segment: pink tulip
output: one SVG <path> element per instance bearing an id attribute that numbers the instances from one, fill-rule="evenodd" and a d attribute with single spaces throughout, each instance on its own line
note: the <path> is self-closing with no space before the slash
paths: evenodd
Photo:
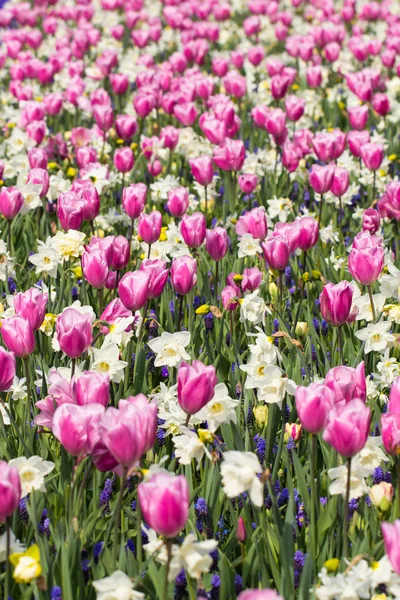
<path id="1" fill-rule="evenodd" d="M 381 426 L 382 440 L 385 448 L 388 453 L 394 456 L 398 456 L 400 449 L 400 414 L 392 413 L 390 412 L 381 416 Z"/>
<path id="2" fill-rule="evenodd" d="M 400 520 L 395 520 L 394 523 L 390 523 L 386 522 L 382 523 L 381 528 L 383 536 L 384 542 L 385 550 L 390 562 L 393 569 L 399 576 L 400 572 L 400 554 L 399 550 L 400 546 Z"/>
<path id="3" fill-rule="evenodd" d="M 14 354 L 6 351 L 3 347 L 0 347 L 0 391 L 7 391 L 11 387 L 14 378 L 16 374 L 16 362 Z"/>
<path id="4" fill-rule="evenodd" d="M 372 106 L 376 113 L 377 113 L 381 116 L 386 116 L 390 111 L 390 103 L 388 98 L 386 94 L 380 93 L 376 93 L 373 97 L 371 102 Z"/>
<path id="5" fill-rule="evenodd" d="M 172 216 L 177 218 L 181 218 L 186 212 L 188 208 L 189 204 L 189 194 L 188 189 L 183 187 L 179 187 L 172 190 L 168 193 L 168 198 L 167 207 Z"/>
<path id="6" fill-rule="evenodd" d="M 400 377 L 396 377 L 393 382 L 390 392 L 389 401 L 387 408 L 387 412 L 392 414 L 396 414 L 400 415 Z"/>
<path id="7" fill-rule="evenodd" d="M 27 358 L 33 351 L 35 347 L 35 341 L 34 332 L 28 320 L 19 315 L 16 315 L 2 320 L 1 333 L 5 344 L 10 351 L 15 353 L 18 357 Z"/>
<path id="8" fill-rule="evenodd" d="M 298 246 L 302 251 L 308 251 L 317 243 L 319 235 L 319 226 L 318 221 L 311 217 L 302 217 L 299 221 L 301 232 L 299 241 Z"/>
<path id="9" fill-rule="evenodd" d="M 123 114 L 118 115 L 115 121 L 115 126 L 117 134 L 119 138 L 125 141 L 131 140 L 135 134 L 138 128 L 137 123 L 134 118 L 129 115 Z"/>
<path id="10" fill-rule="evenodd" d="M 284 133 L 286 126 L 286 115 L 284 111 L 278 108 L 269 111 L 266 118 L 265 122 L 265 126 L 269 134 L 275 138 L 280 138 Z"/>
<path id="11" fill-rule="evenodd" d="M 351 310 L 353 295 L 353 289 L 347 281 L 342 281 L 335 285 L 331 283 L 325 285 L 319 297 L 320 304 L 320 308 L 323 318 L 329 323 L 335 327 L 339 327 L 347 322 Z"/>
<path id="12" fill-rule="evenodd" d="M 100 321 L 105 321 L 111 325 L 114 324 L 117 319 L 131 317 L 132 311 L 125 307 L 125 306 L 119 298 L 116 298 L 108 304 L 99 318 Z M 107 334 L 109 331 L 108 327 L 104 325 L 100 327 L 103 334 Z"/>
<path id="13" fill-rule="evenodd" d="M 367 208 L 363 213 L 362 227 L 363 231 L 369 231 L 373 235 L 379 230 L 380 226 L 380 215 L 378 211 L 373 208 Z M 400 219 L 400 212 L 399 217 Z M 379 202 L 378 205 L 379 207 Z"/>
<path id="14" fill-rule="evenodd" d="M 52 428 L 53 435 L 57 438 L 70 455 L 77 456 L 83 456 L 90 453 L 94 445 L 99 439 L 98 428 L 98 424 L 104 412 L 104 406 L 98 403 L 92 403 L 81 406 L 70 404 L 62 404 L 55 412 L 53 417 Z"/>
<path id="15" fill-rule="evenodd" d="M 189 162 L 193 176 L 200 185 L 207 186 L 212 182 L 213 178 L 213 166 L 211 157 L 207 156 L 202 156 L 195 159 L 190 160 Z"/>
<path id="16" fill-rule="evenodd" d="M 353 242 L 353 247 L 349 255 L 348 262 L 348 268 L 352 276 L 360 283 L 364 285 L 370 285 L 376 281 L 381 273 L 384 263 L 384 251 L 382 247 L 378 246 L 360 249 L 355 248 Z"/>
<path id="17" fill-rule="evenodd" d="M 229 241 L 227 231 L 222 227 L 217 227 L 211 230 L 207 230 L 206 235 L 206 245 L 205 243 L 206 250 L 210 257 L 215 261 L 221 261 L 226 254 L 228 250 L 228 245 Z"/>
<path id="18" fill-rule="evenodd" d="M 239 594 L 237 600 L 283 600 L 283 597 L 281 596 L 275 591 L 271 589 L 266 589 L 262 590 L 258 589 L 247 589 Z"/>
<path id="19" fill-rule="evenodd" d="M 4 523 L 7 518 L 11 516 L 18 506 L 20 501 L 22 492 L 21 489 L 21 483 L 19 473 L 17 469 L 9 466 L 7 462 L 0 460 L 0 522 Z"/>
<path id="20" fill-rule="evenodd" d="M 21 193 L 17 188 L 13 187 L 3 187 L 0 192 L 0 212 L 6 220 L 11 220 L 18 214 L 22 207 L 24 203 L 24 199 Z"/>
<path id="21" fill-rule="evenodd" d="M 290 248 L 286 241 L 278 235 L 269 238 L 262 243 L 262 249 L 266 260 L 269 266 L 278 271 L 283 271 L 288 264 L 290 255 Z"/>
<path id="22" fill-rule="evenodd" d="M 31 169 L 38 168 L 47 169 L 48 159 L 46 151 L 42 148 L 32 148 L 28 150 L 28 158 Z"/>
<path id="23" fill-rule="evenodd" d="M 352 128 L 360 131 L 365 129 L 368 119 L 369 114 L 368 105 L 364 105 L 352 108 L 349 108 L 348 112 L 350 125 Z"/>
<path id="24" fill-rule="evenodd" d="M 374 143 L 365 143 L 361 148 L 361 157 L 365 165 L 369 170 L 373 171 L 377 171 L 380 167 L 382 163 L 384 156 L 384 149 L 382 144 Z"/>
<path id="25" fill-rule="evenodd" d="M 347 137 L 347 141 L 349 148 L 351 152 L 355 157 L 360 158 L 361 156 L 361 148 L 370 141 L 370 135 L 368 131 L 349 131 Z"/>
<path id="26" fill-rule="evenodd" d="M 221 146 L 214 151 L 213 158 L 214 162 L 220 169 L 228 171 L 238 171 L 242 168 L 245 158 L 245 147 L 242 140 L 232 140 L 228 138 L 223 146 Z"/>
<path id="27" fill-rule="evenodd" d="M 127 146 L 125 147 L 116 149 L 114 155 L 113 161 L 116 168 L 119 172 L 124 173 L 128 173 L 133 168 L 134 164 L 134 155 L 132 149 Z"/>
<path id="28" fill-rule="evenodd" d="M 40 197 L 43 198 L 45 197 L 49 189 L 49 176 L 47 170 L 38 167 L 33 169 L 28 173 L 27 182 L 42 186 L 39 192 Z"/>
<path id="29" fill-rule="evenodd" d="M 247 212 L 239 218 L 236 224 L 236 232 L 239 237 L 249 233 L 254 238 L 263 240 L 267 237 L 268 228 L 266 214 L 264 207 L 257 207 Z"/>
<path id="30" fill-rule="evenodd" d="M 258 178 L 257 175 L 247 174 L 241 174 L 238 178 L 238 183 L 239 187 L 244 194 L 250 194 L 254 191 L 257 186 L 258 182 Z"/>
<path id="31" fill-rule="evenodd" d="M 145 242 L 150 245 L 157 241 L 161 235 L 162 219 L 162 214 L 158 211 L 154 211 L 149 214 L 141 213 L 139 217 L 138 229 L 138 233 Z"/>
<path id="32" fill-rule="evenodd" d="M 332 181 L 331 190 L 330 190 L 336 197 L 340 197 L 344 195 L 347 191 L 349 187 L 349 175 L 348 171 L 344 168 L 339 167 L 335 167 Z"/>
<path id="33" fill-rule="evenodd" d="M 272 237 L 277 237 L 284 240 L 288 246 L 291 254 L 295 252 L 298 248 L 302 232 L 302 229 L 299 221 L 295 221 L 288 223 L 280 222 L 276 223 L 274 231 L 272 233 Z"/>
<path id="34" fill-rule="evenodd" d="M 285 98 L 285 107 L 288 119 L 293 122 L 296 122 L 303 116 L 305 108 L 305 100 L 294 95 L 290 95 Z"/>
<path id="35" fill-rule="evenodd" d="M 160 135 L 160 140 L 162 141 L 165 148 L 169 148 L 172 152 L 178 144 L 180 134 L 178 129 L 172 126 L 166 126 L 161 130 Z"/>
<path id="36" fill-rule="evenodd" d="M 321 195 L 326 194 L 330 190 L 332 185 L 335 168 L 333 165 L 322 166 L 314 164 L 312 167 L 309 177 L 310 184 L 316 193 Z"/>
<path id="37" fill-rule="evenodd" d="M 187 214 L 182 218 L 180 231 L 185 242 L 190 248 L 197 248 L 203 244 L 206 236 L 206 222 L 204 213 L 196 212 L 189 216 Z"/>
<path id="38" fill-rule="evenodd" d="M 142 308 L 145 304 L 148 298 L 149 288 L 149 275 L 141 269 L 140 271 L 128 272 L 121 278 L 118 287 L 118 293 L 123 304 L 126 308 L 133 312 Z"/>
<path id="39" fill-rule="evenodd" d="M 207 366 L 195 359 L 191 365 L 183 361 L 178 370 L 178 401 L 181 407 L 187 415 L 193 415 L 200 411 L 212 398 L 214 394 L 214 388 L 218 383 L 214 366 Z"/>
<path id="40" fill-rule="evenodd" d="M 237 523 L 236 530 L 236 537 L 239 542 L 243 543 L 246 539 L 246 529 L 244 519 L 242 516 L 240 516 Z"/>
<path id="41" fill-rule="evenodd" d="M 101 131 L 106 132 L 110 130 L 112 126 L 114 118 L 113 111 L 111 107 L 107 105 L 102 105 L 96 104 L 93 108 L 93 116 L 97 125 L 101 130 Z"/>
<path id="42" fill-rule="evenodd" d="M 129 79 L 127 75 L 119 73 L 114 74 L 110 74 L 109 77 L 112 89 L 115 94 L 120 95 L 124 95 L 128 89 L 129 83 Z"/>
<path id="43" fill-rule="evenodd" d="M 123 189 L 122 198 L 122 204 L 125 211 L 132 220 L 138 218 L 140 214 L 143 210 L 146 202 L 147 188 L 145 184 L 141 183 L 131 184 L 130 186 Z"/>
<path id="44" fill-rule="evenodd" d="M 110 379 L 108 374 L 99 373 L 91 371 L 85 371 L 73 382 L 73 395 L 75 396 L 77 405 L 82 406 L 89 404 L 97 403 L 105 407 L 106 407 L 110 399 Z"/>
<path id="45" fill-rule="evenodd" d="M 197 267 L 196 260 L 188 256 L 181 256 L 183 257 L 178 257 L 173 260 L 170 271 L 171 275 L 171 283 L 176 292 L 181 295 L 185 295 L 191 291 L 196 284 L 197 280 Z"/>
<path id="46" fill-rule="evenodd" d="M 139 270 L 145 272 L 148 276 L 149 280 L 148 287 L 148 298 L 153 299 L 161 295 L 167 282 L 169 272 L 164 261 L 160 260 L 153 260 L 147 259 L 142 262 Z"/>
<path id="47" fill-rule="evenodd" d="M 363 361 L 356 368 L 341 366 L 335 367 L 329 370 L 325 378 L 324 383 L 327 386 L 334 392 L 336 405 L 348 403 L 357 398 L 364 402 L 366 401 L 366 389 L 365 366 Z"/>
<path id="48" fill-rule="evenodd" d="M 327 422 L 329 413 L 335 407 L 335 400 L 334 393 L 326 385 L 317 383 L 311 383 L 308 387 L 300 386 L 296 388 L 296 408 L 301 425 L 309 432 L 313 434 L 317 434 L 323 430 Z"/>
<path id="49" fill-rule="evenodd" d="M 322 81 L 322 72 L 320 67 L 318 66 L 314 66 L 312 67 L 308 67 L 306 71 L 306 75 L 307 85 L 311 88 L 317 88 L 321 87 Z"/>
<path id="50" fill-rule="evenodd" d="M 286 94 L 289 88 L 290 83 L 290 79 L 287 75 L 283 74 L 277 74 L 272 77 L 270 85 L 272 97 L 276 100 L 281 100 Z"/>
<path id="51" fill-rule="evenodd" d="M 130 258 L 130 248 L 129 243 L 125 236 L 120 235 L 114 238 L 112 249 L 113 248 L 111 265 L 110 266 L 114 269 L 118 271 L 124 268 L 128 265 Z"/>
<path id="52" fill-rule="evenodd" d="M 228 285 L 222 289 L 221 294 L 222 303 L 225 310 L 234 311 L 239 305 L 238 296 L 240 291 L 233 287 Z"/>
<path id="53" fill-rule="evenodd" d="M 62 351 L 68 356 L 73 359 L 79 358 L 89 347 L 92 342 L 92 326 L 90 314 L 83 314 L 73 308 L 68 308 L 58 315 L 56 323 L 56 330 L 58 342 Z"/>
<path id="54" fill-rule="evenodd" d="M 82 256 L 82 268 L 85 278 L 91 285 L 97 289 L 100 289 L 104 287 L 106 283 L 109 271 L 105 252 L 99 249 L 94 249 L 89 252 L 85 251 Z"/>
<path id="55" fill-rule="evenodd" d="M 70 229 L 80 230 L 84 219 L 84 212 L 85 204 L 82 192 L 76 192 L 71 189 L 69 192 L 61 193 L 58 199 L 57 206 L 57 217 L 58 217 L 62 228 L 66 231 Z"/>
<path id="56" fill-rule="evenodd" d="M 371 418 L 370 410 L 361 400 L 356 398 L 343 406 L 339 407 L 330 413 L 323 435 L 323 440 L 332 446 L 342 456 L 350 458 L 359 452 L 364 446 L 367 440 L 369 434 Z"/>
<path id="57" fill-rule="evenodd" d="M 159 472 L 154 474 L 149 481 L 139 484 L 138 491 L 138 496 L 143 517 L 146 523 L 159 534 L 169 538 L 173 538 L 182 530 L 186 523 L 189 515 L 189 489 L 186 478 L 182 475 L 175 476 L 171 473 L 163 472 Z"/>
<path id="58" fill-rule="evenodd" d="M 25 292 L 16 294 L 13 298 L 13 302 L 15 313 L 28 321 L 33 331 L 38 330 L 44 319 L 46 311 L 46 305 L 48 298 L 48 294 L 42 292 L 36 288 L 30 288 Z"/>
<path id="59" fill-rule="evenodd" d="M 157 406 L 153 403 L 149 403 L 145 395 L 141 394 L 139 396 L 131 397 L 126 400 L 120 400 L 118 408 L 109 407 L 104 414 L 100 422 L 100 434 L 104 444 L 121 466 L 129 470 L 138 464 L 142 455 L 152 447 L 155 441 L 157 425 Z"/>
<path id="60" fill-rule="evenodd" d="M 251 268 L 245 268 L 243 272 L 243 277 L 241 283 L 241 288 L 243 292 L 249 291 L 252 292 L 257 289 L 260 285 L 262 281 L 262 273 L 256 266 Z"/>

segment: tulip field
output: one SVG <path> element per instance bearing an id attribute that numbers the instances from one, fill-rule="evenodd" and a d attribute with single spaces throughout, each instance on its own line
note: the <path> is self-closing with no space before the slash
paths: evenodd
<path id="1" fill-rule="evenodd" d="M 0 5 L 0 600 L 400 600 L 400 2 L 393 0 L 10 0 Z"/>

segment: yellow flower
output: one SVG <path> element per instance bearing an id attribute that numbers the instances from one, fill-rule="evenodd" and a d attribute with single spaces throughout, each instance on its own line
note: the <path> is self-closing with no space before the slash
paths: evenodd
<path id="1" fill-rule="evenodd" d="M 383 169 L 379 169 L 379 171 L 378 172 L 380 177 L 384 177 L 386 175 L 386 171 Z"/>
<path id="2" fill-rule="evenodd" d="M 388 157 L 389 161 L 395 161 L 397 159 L 397 155 L 396 154 L 392 154 Z"/>
<path id="3" fill-rule="evenodd" d="M 122 145 L 124 144 L 124 140 L 120 138 L 119 137 L 116 141 L 116 142 L 118 145 Z"/>
<path id="4" fill-rule="evenodd" d="M 207 304 L 205 304 L 196 309 L 195 313 L 201 315 L 205 315 L 209 313 L 210 311 L 210 306 Z"/>
<path id="5" fill-rule="evenodd" d="M 295 91 L 297 91 L 299 89 L 299 85 L 297 84 L 293 84 L 292 86 L 292 90 Z"/>
<path id="6" fill-rule="evenodd" d="M 255 419 L 256 419 L 257 425 L 262 426 L 267 423 L 268 419 L 268 407 L 265 405 L 261 405 L 254 408 L 253 411 Z"/>
<path id="7" fill-rule="evenodd" d="M 76 174 L 76 169 L 72 168 L 74 167 L 69 167 L 67 171 L 67 176 L 70 177 L 74 177 Z"/>
<path id="8" fill-rule="evenodd" d="M 44 320 L 39 329 L 48 336 L 52 335 L 53 330 L 57 317 L 57 315 L 51 313 L 47 313 L 45 316 Z"/>
<path id="9" fill-rule="evenodd" d="M 10 561 L 14 567 L 13 577 L 17 583 L 30 583 L 31 581 L 40 577 L 42 571 L 40 563 L 40 556 L 38 544 L 34 544 L 27 549 L 24 553 L 14 553 L 9 556 Z"/>
<path id="10" fill-rule="evenodd" d="M 212 443 L 214 438 L 208 429 L 203 429 L 199 428 L 197 433 L 199 438 L 203 443 L 207 442 Z"/>
<path id="11" fill-rule="evenodd" d="M 240 274 L 235 274 L 233 279 L 236 284 L 238 285 L 242 282 L 243 278 L 244 277 Z"/>
<path id="12" fill-rule="evenodd" d="M 333 572 L 337 570 L 339 566 L 340 562 L 340 559 L 336 558 L 334 558 L 326 560 L 323 566 L 327 569 L 328 572 Z"/>
<path id="13" fill-rule="evenodd" d="M 73 275 L 74 273 L 75 278 L 80 279 L 82 276 L 82 270 L 81 266 L 78 266 L 73 269 L 72 268 Z"/>
<path id="14" fill-rule="evenodd" d="M 161 233 L 158 241 L 162 242 L 167 240 L 168 239 L 166 233 L 167 227 L 163 227 L 161 231 Z"/>

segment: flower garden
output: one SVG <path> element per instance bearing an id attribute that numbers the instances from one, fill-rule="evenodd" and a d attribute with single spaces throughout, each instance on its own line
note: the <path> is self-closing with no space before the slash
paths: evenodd
<path id="1" fill-rule="evenodd" d="M 0 7 L 0 596 L 6 600 L 342 600 L 400 598 L 400 29 L 399 0 L 9 0 Z"/>

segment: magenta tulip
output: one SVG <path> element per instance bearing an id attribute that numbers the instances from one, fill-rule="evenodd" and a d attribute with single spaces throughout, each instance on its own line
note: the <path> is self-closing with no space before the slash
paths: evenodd
<path id="1" fill-rule="evenodd" d="M 283 271 L 288 264 L 290 255 L 290 249 L 285 240 L 278 235 L 269 238 L 262 243 L 262 249 L 266 260 L 269 266 L 278 271 Z"/>
<path id="2" fill-rule="evenodd" d="M 7 518 L 11 516 L 18 506 L 21 498 L 21 482 L 18 470 L 14 467 L 10 467 L 7 462 L 0 460 L 0 522 L 4 523 Z"/>
<path id="3" fill-rule="evenodd" d="M 107 280 L 109 269 L 108 267 L 106 253 L 99 249 L 95 248 L 89 252 L 86 250 L 82 255 L 82 269 L 86 279 L 94 288 L 99 289 L 103 288 L 105 285 Z"/>
<path id="4" fill-rule="evenodd" d="M 229 242 L 227 231 L 222 227 L 217 227 L 214 229 L 206 231 L 206 242 L 205 244 L 206 250 L 210 257 L 215 261 L 219 261 L 223 259 L 226 254 L 228 250 L 228 246 Z"/>
<path id="5" fill-rule="evenodd" d="M 170 271 L 171 275 L 171 283 L 176 292 L 181 295 L 185 295 L 191 291 L 196 284 L 197 280 L 197 268 L 196 259 L 186 256 L 178 257 L 173 260 Z"/>
<path id="6" fill-rule="evenodd" d="M 62 351 L 68 356 L 73 359 L 79 358 L 89 347 L 92 342 L 92 326 L 90 314 L 84 314 L 73 308 L 68 308 L 58 315 L 56 323 L 56 330 L 58 342 Z"/>
<path id="7" fill-rule="evenodd" d="M 400 575 L 400 520 L 395 520 L 394 523 L 390 523 L 386 522 L 382 523 L 381 528 L 383 536 L 384 542 L 385 550 L 390 562 L 393 569 L 397 575 Z"/>
<path id="8" fill-rule="evenodd" d="M 181 407 L 188 415 L 192 415 L 200 411 L 212 398 L 214 394 L 214 388 L 217 384 L 216 372 L 214 366 L 207 366 L 195 359 L 191 365 L 183 361 L 178 370 L 178 401 Z"/>
<path id="9" fill-rule="evenodd" d="M 133 220 L 139 217 L 144 208 L 146 202 L 147 188 L 145 184 L 141 183 L 131 184 L 130 186 L 123 189 L 122 198 L 122 204 L 125 211 L 129 217 Z"/>
<path id="10" fill-rule="evenodd" d="M 24 203 L 24 199 L 21 193 L 17 188 L 13 187 L 3 187 L 0 192 L 0 212 L 6 220 L 11 220 L 18 214 L 22 207 Z"/>
<path id="11" fill-rule="evenodd" d="M 356 398 L 343 406 L 340 406 L 335 410 L 330 413 L 323 435 L 323 440 L 328 443 L 340 454 L 345 457 L 350 458 L 359 452 L 364 446 L 367 440 L 370 429 L 371 415 L 370 410 L 361 400 Z"/>
<path id="12" fill-rule="evenodd" d="M 335 407 L 335 400 L 334 393 L 327 386 L 322 384 L 312 383 L 308 387 L 300 386 L 296 389 L 296 409 L 302 426 L 310 433 L 316 434 L 323 430 L 327 422 L 329 413 Z"/>
<path id="13" fill-rule="evenodd" d="M 167 282 L 169 272 L 164 261 L 160 260 L 145 259 L 140 266 L 140 270 L 148 275 L 149 280 L 148 287 L 148 298 L 153 299 L 161 295 Z"/>
<path id="14" fill-rule="evenodd" d="M 77 404 L 81 406 L 94 403 L 98 403 L 105 407 L 106 407 L 109 402 L 110 396 L 110 380 L 109 375 L 90 371 L 84 371 L 73 383 L 73 392 Z"/>
<path id="15" fill-rule="evenodd" d="M 324 383 L 327 386 L 334 392 L 336 405 L 348 403 L 352 400 L 357 398 L 365 402 L 366 400 L 366 389 L 365 366 L 364 362 L 361 362 L 356 368 L 341 366 L 335 367 L 329 370 L 325 378 Z"/>
<path id="16" fill-rule="evenodd" d="M 35 347 L 35 341 L 34 332 L 28 320 L 19 315 L 14 316 L 9 318 L 3 319 L 1 329 L 3 340 L 8 349 L 13 352 L 19 357 L 26 358 L 32 353 Z"/>
<path id="17" fill-rule="evenodd" d="M 189 194 L 188 189 L 183 187 L 179 187 L 172 190 L 168 193 L 168 198 L 167 207 L 172 216 L 177 218 L 181 218 L 186 212 L 188 208 L 189 204 Z"/>
<path id="18" fill-rule="evenodd" d="M 195 249 L 202 245 L 206 236 L 206 222 L 205 217 L 201 212 L 196 212 L 189 216 L 185 215 L 182 219 L 180 231 L 185 242 L 189 247 Z"/>
<path id="19" fill-rule="evenodd" d="M 236 232 L 239 237 L 249 233 L 254 238 L 263 240 L 267 237 L 268 228 L 266 214 L 264 207 L 257 207 L 247 212 L 239 218 L 236 224 Z"/>
<path id="20" fill-rule="evenodd" d="M 162 219 L 162 214 L 158 211 L 154 211 L 149 214 L 141 213 L 139 217 L 138 229 L 138 233 L 145 242 L 150 245 L 157 241 L 161 235 Z"/>
<path id="21" fill-rule="evenodd" d="M 204 186 L 208 186 L 212 182 L 213 178 L 213 166 L 211 157 L 207 156 L 203 156 L 195 159 L 190 160 L 189 162 L 193 176 L 200 185 Z"/>
<path id="22" fill-rule="evenodd" d="M 160 472 L 153 475 L 149 481 L 139 484 L 138 491 L 138 496 L 143 517 L 146 523 L 159 534 L 169 538 L 173 538 L 182 530 L 186 523 L 189 515 L 189 488 L 186 478 L 182 475 L 174 476 L 173 474 L 165 472 Z"/>
<path id="23" fill-rule="evenodd" d="M 142 308 L 148 299 L 149 289 L 149 275 L 142 270 L 131 272 L 127 272 L 121 279 L 118 286 L 118 294 L 124 306 L 133 312 Z"/>
<path id="24" fill-rule="evenodd" d="M 14 378 L 16 374 L 16 362 L 14 354 L 6 351 L 3 347 L 0 347 L 0 391 L 7 391 L 11 387 Z"/>
<path id="25" fill-rule="evenodd" d="M 52 430 L 54 435 L 68 452 L 74 456 L 82 456 L 90 453 L 94 445 L 99 440 L 98 428 L 98 424 L 104 412 L 104 406 L 98 403 L 92 403 L 81 406 L 70 404 L 62 404 L 54 413 L 52 425 Z"/>
<path id="26" fill-rule="evenodd" d="M 326 321 L 335 327 L 339 327 L 347 322 L 351 310 L 353 295 L 353 289 L 347 281 L 342 281 L 335 285 L 331 283 L 325 285 L 319 297 L 320 304 L 320 308 L 322 315 Z"/>
<path id="27" fill-rule="evenodd" d="M 43 323 L 46 312 L 46 305 L 48 298 L 48 294 L 42 292 L 36 288 L 31 288 L 24 292 L 20 292 L 13 297 L 13 302 L 15 313 L 28 321 L 33 331 L 37 331 Z"/>

